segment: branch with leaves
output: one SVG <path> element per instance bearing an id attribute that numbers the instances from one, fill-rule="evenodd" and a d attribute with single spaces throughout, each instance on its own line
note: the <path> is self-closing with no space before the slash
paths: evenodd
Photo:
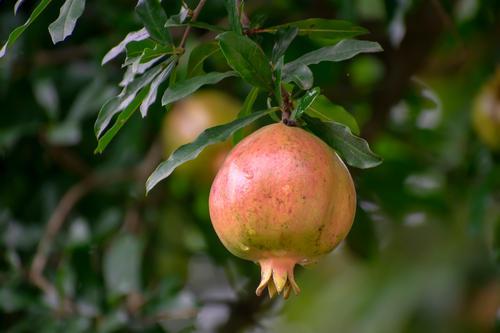
<path id="1" fill-rule="evenodd" d="M 254 26 L 244 11 L 244 1 L 226 0 L 227 15 L 229 26 L 216 26 L 197 20 L 207 0 L 201 0 L 193 11 L 183 4 L 177 14 L 168 17 L 160 0 L 139 0 L 135 10 L 143 25 L 142 29 L 130 33 L 104 56 L 102 63 L 106 64 L 124 52 L 125 60 L 122 66 L 125 70 L 120 86 L 122 91 L 103 105 L 96 120 L 94 129 L 98 141 L 96 153 L 102 153 L 135 112 L 140 109 L 142 117 L 146 117 L 151 105 L 157 102 L 158 95 L 162 90 L 161 105 L 167 106 L 194 93 L 203 86 L 216 84 L 227 78 L 234 77 L 240 78 L 252 87 L 237 119 L 227 124 L 207 129 L 192 143 L 182 146 L 158 166 L 145 183 L 147 191 L 169 176 L 178 166 L 197 157 L 205 147 L 225 140 L 234 135 L 241 140 L 242 134 L 241 129 L 264 117 L 276 118 L 275 112 L 281 112 L 281 121 L 290 126 L 303 126 L 324 140 L 351 166 L 361 168 L 371 168 L 381 163 L 381 159 L 371 151 L 366 141 L 357 136 L 359 129 L 355 119 L 345 110 L 322 95 L 320 87 L 314 87 L 314 76 L 309 66 L 325 62 L 337 62 L 350 59 L 361 53 L 378 52 L 382 50 L 377 42 L 353 39 L 368 32 L 364 29 L 345 21 L 314 18 L 268 27 Z M 54 43 L 61 41 L 71 34 L 78 18 L 82 15 L 85 5 L 85 0 L 67 0 L 61 8 L 59 18 L 48 27 Z M 286 51 L 297 36 L 303 36 L 326 45 L 304 54 L 289 62 L 285 62 Z M 184 54 L 184 47 L 190 32 L 194 28 L 217 32 L 215 40 L 201 43 L 188 55 Z M 0 52 L 0 58 L 29 25 L 38 17 L 51 1 L 41 0 L 26 23 L 14 30 Z M 215 55 L 222 55 L 226 62 L 227 71 L 205 73 L 203 63 Z M 273 50 L 265 50 L 253 37 L 260 34 L 272 34 L 274 38 Z M 259 93 L 268 96 L 268 110 L 252 111 Z M 177 47 L 170 30 L 177 27 L 186 27 Z M 180 57 L 187 57 L 187 69 L 184 74 L 179 72 L 178 67 Z"/>

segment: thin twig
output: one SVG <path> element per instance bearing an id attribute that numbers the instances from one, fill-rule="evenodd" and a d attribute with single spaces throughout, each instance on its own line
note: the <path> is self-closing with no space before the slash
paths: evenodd
<path id="1" fill-rule="evenodd" d="M 191 22 L 195 22 L 197 19 L 199 15 L 207 0 L 200 0 L 200 1 L 197 6 L 194 10 L 192 15 Z M 185 30 L 178 48 L 184 48 L 186 42 L 188 37 L 191 30 L 191 26 L 188 25 Z"/>
<path id="2" fill-rule="evenodd" d="M 56 236 L 61 229 L 67 217 L 74 207 L 83 197 L 96 188 L 122 181 L 134 179 L 143 184 L 149 174 L 160 160 L 161 156 L 161 148 L 159 143 L 155 142 L 151 147 L 143 162 L 131 169 L 115 170 L 100 174 L 96 173 L 92 173 L 70 188 L 63 196 L 50 218 L 45 228 L 44 233 L 40 241 L 30 268 L 30 279 L 34 284 L 48 294 L 54 294 L 56 291 L 55 287 L 44 277 L 43 272 L 46 266 L 52 245 Z"/>
<path id="3" fill-rule="evenodd" d="M 244 32 L 245 34 L 249 36 L 261 33 L 274 33 L 275 31 L 275 29 L 263 28 L 255 28 L 251 29 L 246 29 Z"/>
<path id="4" fill-rule="evenodd" d="M 69 214 L 74 206 L 87 194 L 95 188 L 101 186 L 130 178 L 130 172 L 122 171 L 103 174 L 104 175 L 91 174 L 78 183 L 71 187 L 63 196 L 50 218 L 48 222 L 41 240 L 38 245 L 37 251 L 31 266 L 30 273 L 30 277 L 34 284 L 46 292 L 51 293 L 56 290 L 42 274 L 47 262 L 52 244 L 55 237 L 63 225 L 66 218 Z"/>

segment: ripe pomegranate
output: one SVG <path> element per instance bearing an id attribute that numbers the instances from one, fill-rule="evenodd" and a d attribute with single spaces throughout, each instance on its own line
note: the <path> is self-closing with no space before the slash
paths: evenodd
<path id="1" fill-rule="evenodd" d="M 481 90 L 474 103 L 473 117 L 474 127 L 481 140 L 493 150 L 500 150 L 500 67 L 498 67 L 495 75 Z"/>
<path id="2" fill-rule="evenodd" d="M 294 264 L 306 265 L 331 251 L 345 238 L 351 227 L 355 213 L 356 201 L 353 181 L 345 165 L 335 152 L 321 140 L 303 129 L 278 123 L 263 127 L 240 142 L 227 156 L 212 185 L 209 200 L 210 216 L 217 235 L 228 250 L 236 256 L 259 263 L 261 267 L 261 281 L 256 291 L 259 296 L 267 286 L 271 297 L 282 292 L 286 299 L 292 289 L 297 295 L 300 290 L 294 278 Z"/>
<path id="3" fill-rule="evenodd" d="M 214 90 L 205 90 L 196 93 L 187 98 L 180 101 L 165 115 L 162 130 L 162 140 L 164 148 L 164 154 L 166 158 L 176 149 L 182 145 L 194 141 L 201 132 L 207 128 L 223 124 L 231 121 L 235 119 L 241 107 L 240 103 L 230 96 L 222 92 Z M 226 155 L 231 150 L 231 142 L 229 141 L 213 145 L 204 150 L 197 159 L 184 164 L 177 169 L 178 173 L 190 177 L 196 177 L 196 180 L 205 183 L 210 184 Z"/>

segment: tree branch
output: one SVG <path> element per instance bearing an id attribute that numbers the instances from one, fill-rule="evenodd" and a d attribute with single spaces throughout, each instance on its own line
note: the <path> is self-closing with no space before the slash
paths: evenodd
<path id="1" fill-rule="evenodd" d="M 67 217 L 78 202 L 85 196 L 93 190 L 97 188 L 118 182 L 133 179 L 142 185 L 157 164 L 161 158 L 161 146 L 157 140 L 151 147 L 144 160 L 138 165 L 132 169 L 114 170 L 99 174 L 93 173 L 89 175 L 69 189 L 60 200 L 49 220 L 45 228 L 44 233 L 38 245 L 38 247 L 31 265 L 29 275 L 32 282 L 38 287 L 48 294 L 55 294 L 57 289 L 44 277 L 43 272 L 47 263 L 52 245 L 56 236 L 61 229 Z"/>
<path id="2" fill-rule="evenodd" d="M 191 21 L 192 22 L 196 21 L 200 13 L 206 2 L 206 0 L 200 0 L 196 8 L 194 9 Z M 191 30 L 191 26 L 188 25 L 184 31 L 181 41 L 179 45 L 179 48 L 184 48 L 186 42 L 188 37 Z"/>

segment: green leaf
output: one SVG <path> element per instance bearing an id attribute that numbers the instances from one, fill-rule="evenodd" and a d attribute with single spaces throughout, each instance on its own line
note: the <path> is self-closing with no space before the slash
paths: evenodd
<path id="1" fill-rule="evenodd" d="M 193 49 L 190 54 L 188 63 L 187 78 L 199 75 L 204 74 L 203 65 L 204 61 L 211 56 L 221 51 L 220 50 L 219 45 L 215 42 L 204 43 L 200 44 Z"/>
<path id="2" fill-rule="evenodd" d="M 138 238 L 130 234 L 123 234 L 114 238 L 110 246 L 105 253 L 103 263 L 104 280 L 107 288 L 111 294 L 122 295 L 132 292 L 140 291 L 140 286 L 141 266 L 143 246 Z"/>
<path id="3" fill-rule="evenodd" d="M 345 60 L 353 57 L 360 53 L 369 53 L 382 51 L 382 49 L 378 43 L 369 41 L 355 40 L 344 40 L 333 46 L 327 46 L 305 54 L 293 61 L 285 65 L 284 72 L 284 77 L 289 77 L 295 70 L 303 65 L 317 64 L 324 61 L 336 62 Z"/>
<path id="4" fill-rule="evenodd" d="M 302 64 L 298 64 L 292 72 L 288 74 L 284 81 L 287 82 L 294 82 L 299 88 L 303 90 L 307 90 L 311 88 L 314 82 L 313 74 L 309 67 Z"/>
<path id="5" fill-rule="evenodd" d="M 251 114 L 254 105 L 259 93 L 259 88 L 255 87 L 253 87 L 248 94 L 243 104 L 242 108 L 238 114 L 237 119 L 241 118 Z M 245 129 L 241 128 L 234 133 L 233 138 L 233 144 L 237 144 L 240 141 L 245 137 Z"/>
<path id="6" fill-rule="evenodd" d="M 233 69 L 239 73 L 241 77 L 249 83 L 271 92 L 273 88 L 272 75 L 272 71 L 268 60 L 260 46 L 246 36 L 241 36 L 233 32 L 226 32 L 217 36 L 221 50 L 228 63 Z"/>
<path id="7" fill-rule="evenodd" d="M 276 122 L 280 122 L 283 120 L 275 113 L 277 112 L 271 112 L 269 115 L 272 120 Z M 268 107 L 272 104 L 268 102 L 267 105 L 268 103 Z M 278 109 L 275 111 L 279 111 L 278 110 L 281 112 L 281 110 Z M 268 101 L 271 99 L 269 97 Z"/>
<path id="8" fill-rule="evenodd" d="M 127 34 L 127 35 L 121 42 L 110 50 L 104 57 L 101 63 L 103 65 L 116 57 L 116 56 L 125 51 L 127 45 L 134 41 L 141 41 L 149 38 L 149 34 L 145 28 L 141 29 Z"/>
<path id="9" fill-rule="evenodd" d="M 277 41 L 273 47 L 272 54 L 271 58 L 273 63 L 275 63 L 283 56 L 293 40 L 297 35 L 298 31 L 299 31 L 297 27 L 290 26 L 285 28 L 279 29 L 277 33 Z"/>
<path id="10" fill-rule="evenodd" d="M 353 25 L 351 22 L 339 20 L 331 20 L 319 18 L 312 18 L 309 19 L 293 22 L 262 29 L 263 32 L 275 33 L 282 29 L 290 27 L 295 27 L 299 29 L 299 35 L 306 35 L 311 38 L 315 38 L 327 41 L 331 43 L 344 39 L 351 38 L 368 33 L 367 30 L 361 27 Z"/>
<path id="11" fill-rule="evenodd" d="M 176 25 L 184 23 L 184 21 L 188 18 L 190 11 L 186 4 L 183 2 L 181 6 L 181 8 L 178 14 L 173 15 L 169 17 L 165 24 L 165 27 L 168 27 L 170 25 Z"/>
<path id="12" fill-rule="evenodd" d="M 274 72 L 274 94 L 276 99 L 278 103 L 278 105 L 283 106 L 282 85 L 282 71 L 284 64 L 284 57 L 282 56 L 277 62 L 275 65 Z"/>
<path id="13" fill-rule="evenodd" d="M 226 9 L 228 14 L 229 26 L 230 26 L 232 31 L 239 35 L 242 35 L 242 29 L 238 12 L 237 4 L 237 0 L 225 0 Z"/>
<path id="14" fill-rule="evenodd" d="M 173 56 L 162 63 L 155 66 L 145 71 L 144 74 L 138 77 L 134 78 L 134 80 L 127 85 L 125 87 L 120 94 L 121 97 L 123 97 L 122 100 L 130 99 L 129 95 L 134 95 L 141 89 L 150 83 L 165 67 L 167 65 L 171 62 L 177 60 L 177 57 Z"/>
<path id="15" fill-rule="evenodd" d="M 135 58 L 142 56 L 144 50 L 148 48 L 151 49 L 158 45 L 155 41 L 149 38 L 139 41 L 132 41 L 126 45 L 125 50 L 126 48 L 126 58 L 127 58 L 124 64 L 125 65 L 129 64 L 131 63 L 130 59 Z"/>
<path id="16" fill-rule="evenodd" d="M 314 101 L 310 107 L 306 109 L 306 114 L 324 121 L 332 121 L 343 124 L 349 127 L 352 132 L 357 135 L 360 133 L 359 127 L 355 118 L 341 106 L 333 103 L 326 97 L 323 95 L 319 95 Z"/>
<path id="17" fill-rule="evenodd" d="M 373 153 L 365 140 L 352 134 L 349 128 L 342 124 L 334 122 L 324 122 L 316 118 L 314 118 L 304 114 L 303 118 L 306 122 L 309 129 L 329 145 L 351 166 L 364 169 L 374 167 L 382 163 L 382 158 Z"/>
<path id="18" fill-rule="evenodd" d="M 157 44 L 152 48 L 145 48 L 142 53 L 140 57 L 140 63 L 142 64 L 147 63 L 155 59 L 156 59 L 160 58 L 164 56 L 173 54 L 175 51 L 173 47 L 171 46 L 166 46 L 158 44 Z"/>
<path id="19" fill-rule="evenodd" d="M 219 33 L 228 31 L 226 28 L 213 25 L 204 22 L 196 21 L 195 22 L 181 23 L 183 24 L 172 22 L 167 22 L 164 27 L 183 27 L 190 26 L 194 28 L 197 28 L 211 31 Z"/>
<path id="20" fill-rule="evenodd" d="M 123 67 L 131 65 L 135 65 L 134 73 L 141 64 L 145 64 L 149 62 L 154 60 L 158 60 L 164 56 L 173 54 L 176 51 L 173 46 L 160 44 L 157 43 L 150 38 L 140 41 L 133 41 L 126 45 L 126 58 L 122 66 Z"/>
<path id="21" fill-rule="evenodd" d="M 126 108 L 122 110 L 112 127 L 108 130 L 100 137 L 98 141 L 98 145 L 95 150 L 95 153 L 102 153 L 110 142 L 115 137 L 118 132 L 129 119 L 132 115 L 135 112 L 146 96 L 150 88 L 142 89 L 127 106 Z"/>
<path id="22" fill-rule="evenodd" d="M 139 0 L 135 10 L 138 15 L 152 38 L 161 43 L 167 45 L 171 44 L 171 37 L 169 31 L 165 28 L 165 24 L 167 20 L 167 16 L 161 5 L 159 0 Z"/>
<path id="23" fill-rule="evenodd" d="M 9 35 L 7 41 L 0 50 L 0 58 L 4 57 L 8 48 L 12 46 L 15 42 L 22 34 L 36 19 L 45 9 L 51 2 L 53 0 L 41 0 L 35 8 L 26 22 L 22 25 L 14 29 Z"/>
<path id="24" fill-rule="evenodd" d="M 97 139 L 101 136 L 115 114 L 127 108 L 130 103 L 134 100 L 138 92 L 152 81 L 163 69 L 163 64 L 159 64 L 145 72 L 143 75 L 135 79 L 126 86 L 119 95 L 113 98 L 103 105 L 99 113 L 94 128 Z"/>
<path id="25" fill-rule="evenodd" d="M 260 118 L 278 109 L 276 108 L 256 112 L 244 117 L 235 120 L 229 123 L 207 129 L 198 136 L 196 140 L 191 143 L 182 146 L 172 153 L 168 159 L 160 164 L 152 174 L 151 174 L 146 183 L 146 191 L 148 192 L 157 184 L 162 180 L 166 178 L 180 165 L 188 161 L 196 158 L 201 152 L 207 146 L 227 140 L 235 131 L 248 125 Z"/>
<path id="26" fill-rule="evenodd" d="M 140 106 L 140 109 L 142 117 L 145 117 L 150 106 L 156 101 L 157 93 L 159 87 L 170 75 L 175 67 L 177 63 L 176 61 L 172 61 L 151 83 L 148 94 L 147 95 L 142 102 Z"/>
<path id="27" fill-rule="evenodd" d="M 54 44 L 64 40 L 67 36 L 71 35 L 75 27 L 76 23 L 78 19 L 83 13 L 85 6 L 85 0 L 66 0 L 60 9 L 60 13 L 57 19 L 52 23 L 48 27 L 52 40 Z"/>
<path id="28" fill-rule="evenodd" d="M 310 90 L 306 92 L 304 96 L 300 98 L 295 109 L 292 113 L 291 118 L 294 119 L 299 119 L 302 115 L 312 104 L 318 96 L 320 92 L 320 88 L 316 87 L 315 88 Z"/>
<path id="29" fill-rule="evenodd" d="M 213 72 L 198 76 L 193 77 L 182 81 L 177 82 L 169 87 L 165 92 L 162 98 L 162 105 L 166 105 L 172 103 L 185 97 L 191 94 L 200 88 L 201 86 L 209 84 L 214 84 L 228 77 L 236 76 L 237 75 L 234 71 L 224 72 L 225 73 Z"/>
<path id="30" fill-rule="evenodd" d="M 147 62 L 143 62 L 142 55 L 136 57 L 130 58 L 126 58 L 125 62 L 122 65 L 122 67 L 127 67 L 127 69 L 122 80 L 119 85 L 124 86 L 128 85 L 128 83 L 134 79 L 136 75 L 142 74 L 147 70 L 160 61 L 166 55 L 162 54 L 154 58 L 150 59 L 149 58 Z M 168 62 L 168 58 L 166 61 Z"/>

